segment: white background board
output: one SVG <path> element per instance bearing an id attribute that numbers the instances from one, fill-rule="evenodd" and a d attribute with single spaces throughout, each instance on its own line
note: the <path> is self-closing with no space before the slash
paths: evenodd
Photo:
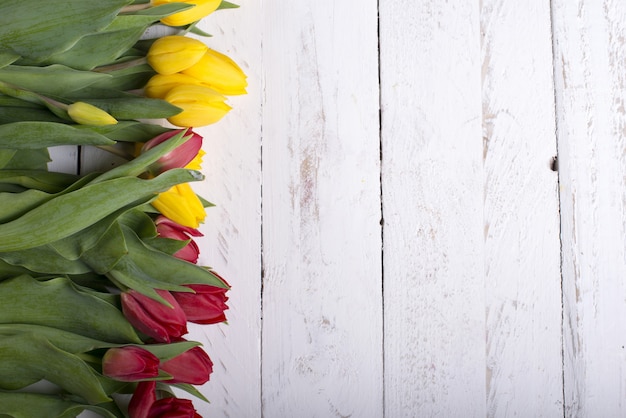
<path id="1" fill-rule="evenodd" d="M 201 415 L 216 417 L 492 417 L 521 416 L 614 417 L 626 415 L 626 184 L 626 3 L 614 0 L 555 0 L 551 2 L 403 0 L 302 0 L 295 2 L 266 2 L 246 1 L 240 9 L 215 13 L 202 22 L 202 28 L 215 36 L 207 44 L 238 61 L 250 77 L 249 95 L 231 99 L 234 109 L 222 122 L 199 131 L 206 137 L 205 179 L 197 191 L 216 204 L 203 228 L 201 263 L 214 266 L 232 285 L 228 325 L 194 327 L 192 337 L 203 341 L 216 365 L 212 380 L 201 388 L 212 404 L 197 404 Z M 75 152 L 58 149 L 54 166 L 74 171 Z M 103 162 L 86 151 L 81 159 L 87 169 Z"/>

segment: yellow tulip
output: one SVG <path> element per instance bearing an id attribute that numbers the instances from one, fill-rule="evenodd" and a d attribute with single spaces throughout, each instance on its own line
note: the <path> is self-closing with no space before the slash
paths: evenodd
<path id="1" fill-rule="evenodd" d="M 174 125 L 184 127 L 196 127 L 208 125 L 219 121 L 232 108 L 225 101 L 225 97 L 211 89 L 206 87 L 194 85 L 180 85 L 173 88 L 165 95 L 164 99 L 170 103 L 182 109 L 182 112 L 169 118 L 168 121 Z"/>
<path id="2" fill-rule="evenodd" d="M 206 153 L 206 152 L 201 149 L 200 149 L 196 155 L 185 167 L 185 168 L 193 170 L 200 171 L 203 158 Z"/>
<path id="3" fill-rule="evenodd" d="M 166 217 L 181 225 L 193 228 L 198 228 L 200 223 L 204 221 L 206 213 L 201 201 L 187 182 L 182 184 L 176 185 L 167 191 L 160 194 L 151 204 Z"/>
<path id="4" fill-rule="evenodd" d="M 69 105 L 67 109 L 67 112 L 71 119 L 79 124 L 84 125 L 100 126 L 107 125 L 118 124 L 117 120 L 112 116 L 100 108 L 84 102 L 76 102 Z"/>
<path id="5" fill-rule="evenodd" d="M 155 41 L 150 48 L 147 54 L 147 60 L 149 64 L 157 73 L 167 75 L 177 73 L 182 71 L 197 63 L 204 55 L 208 48 L 204 43 L 196 39 L 183 36 L 165 36 Z"/>
<path id="6" fill-rule="evenodd" d="M 184 3 L 193 4 L 194 7 L 174 14 L 161 19 L 161 22 L 169 26 L 184 26 L 190 24 L 199 20 L 210 14 L 218 8 L 222 1 L 223 0 L 152 0 L 152 5 L 156 6 L 171 3 Z"/>
<path id="7" fill-rule="evenodd" d="M 186 74 L 178 73 L 167 75 L 159 74 L 155 75 L 149 80 L 144 88 L 144 91 L 147 97 L 154 98 L 164 99 L 168 92 L 174 87 L 182 85 L 190 85 L 203 86 L 204 84 L 199 80 Z"/>
<path id="8" fill-rule="evenodd" d="M 199 61 L 193 65 L 182 71 L 181 73 L 194 77 L 218 92 L 225 95 L 235 95 L 246 94 L 247 78 L 245 74 L 237 64 L 227 56 L 211 49 L 208 49 Z"/>

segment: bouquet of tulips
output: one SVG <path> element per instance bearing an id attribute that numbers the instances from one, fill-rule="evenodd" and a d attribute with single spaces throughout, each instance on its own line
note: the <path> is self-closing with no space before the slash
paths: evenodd
<path id="1" fill-rule="evenodd" d="M 219 121 L 230 109 L 225 96 L 245 94 L 246 76 L 234 61 L 187 34 L 205 35 L 195 24 L 214 10 L 237 7 L 223 0 L 106 0 L 24 0 L 0 2 L 0 12 L 6 22 L 0 27 L 0 307 L 0 415 L 18 418 L 47 417 L 74 417 L 87 409 L 106 417 L 199 417 L 191 400 L 178 398 L 176 388 L 207 401 L 195 387 L 209 381 L 213 362 L 197 342 L 184 340 L 188 323 L 211 324 L 224 322 L 229 283 L 209 268 L 197 265 L 199 248 L 193 240 L 210 204 L 195 193 L 189 183 L 203 179 L 200 169 L 203 138 L 192 129 Z M 48 171 L 49 147 L 60 145 L 95 146 L 125 157 L 126 162 L 106 171 L 75 175 Z M 148 37 L 153 26 L 168 27 L 168 36 Z"/>

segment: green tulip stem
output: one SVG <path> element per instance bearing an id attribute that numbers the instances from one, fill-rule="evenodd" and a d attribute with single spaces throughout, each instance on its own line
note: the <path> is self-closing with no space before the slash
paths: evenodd
<path id="1" fill-rule="evenodd" d="M 47 107 L 55 115 L 64 119 L 69 119 L 67 112 L 68 105 L 50 98 L 5 82 L 0 82 L 0 93 L 28 102 L 37 104 L 41 104 Z"/>
<path id="2" fill-rule="evenodd" d="M 103 73 L 107 73 L 128 68 L 145 64 L 147 63 L 147 59 L 144 57 L 126 61 L 120 63 L 103 66 L 97 67 L 93 69 L 94 72 Z"/>
<path id="3" fill-rule="evenodd" d="M 107 145 L 97 145 L 96 147 L 126 160 L 129 161 L 135 158 L 134 156 L 129 153 L 122 150 L 113 146 Z"/>

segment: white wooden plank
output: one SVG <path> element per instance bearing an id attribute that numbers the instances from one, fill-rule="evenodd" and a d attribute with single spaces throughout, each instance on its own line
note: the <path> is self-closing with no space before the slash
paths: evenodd
<path id="1" fill-rule="evenodd" d="M 562 318 L 561 301 L 560 253 L 557 173 L 550 169 L 556 149 L 550 6 L 549 2 L 514 2 L 502 0 L 483 0 L 481 10 L 483 98 L 483 116 L 485 195 L 484 211 L 487 336 L 487 416 L 563 416 L 561 322 Z"/>
<path id="2" fill-rule="evenodd" d="M 264 274 L 262 351 L 263 417 L 379 417 L 383 415 L 381 255 L 377 54 L 377 8 L 374 0 L 305 0 L 297 2 L 264 2 L 263 46 L 265 90 L 263 125 L 263 222 Z"/>
<path id="3" fill-rule="evenodd" d="M 626 323 L 623 319 L 626 315 L 626 155 L 624 89 L 626 85 L 626 3 L 621 1 L 595 0 L 580 1 L 557 0 L 553 2 L 553 16 L 560 170 L 563 256 L 565 387 L 566 417 L 614 416 L 626 416 Z"/>
<path id="4" fill-rule="evenodd" d="M 50 147 L 49 152 L 51 160 L 48 164 L 48 170 L 53 171 L 73 174 L 77 174 L 78 156 L 78 148 L 75 146 L 59 146 L 55 147 Z"/>
<path id="5" fill-rule="evenodd" d="M 391 0 L 380 2 L 380 35 L 382 114 L 382 177 L 384 228 L 385 365 L 385 417 L 485 417 L 485 327 L 482 212 L 483 206 L 479 8 L 475 2 Z"/>
<path id="6" fill-rule="evenodd" d="M 261 315 L 261 102 L 262 98 L 261 27 L 261 1 L 247 1 L 238 9 L 215 12 L 201 22 L 200 28 L 214 36 L 205 40 L 210 47 L 229 56 L 239 64 L 248 76 L 248 95 L 228 98 L 233 110 L 217 124 L 195 130 L 204 136 L 204 149 L 206 153 L 202 169 L 207 179 L 193 186 L 202 196 L 216 205 L 208 210 L 207 219 L 200 229 L 205 236 L 197 241 L 201 249 L 200 264 L 211 266 L 225 278 L 232 287 L 229 296 L 228 325 L 193 326 L 189 338 L 201 341 L 214 362 L 214 372 L 210 381 L 201 388 L 202 393 L 210 400 L 210 404 L 195 403 L 201 415 L 209 417 L 260 417 L 261 406 L 260 345 Z"/>

